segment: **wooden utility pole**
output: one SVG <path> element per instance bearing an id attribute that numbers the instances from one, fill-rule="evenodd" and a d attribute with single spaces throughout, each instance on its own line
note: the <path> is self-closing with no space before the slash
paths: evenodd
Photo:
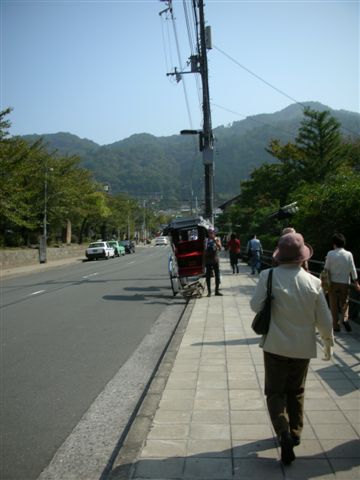
<path id="1" fill-rule="evenodd" d="M 175 76 L 177 82 L 181 81 L 183 74 L 196 73 L 200 73 L 202 81 L 203 130 L 182 130 L 181 134 L 199 135 L 200 152 L 202 150 L 204 169 L 205 201 L 205 208 L 204 215 L 212 224 L 214 221 L 214 213 L 213 209 L 214 199 L 214 162 L 213 139 L 211 119 L 210 102 L 208 76 L 207 49 L 211 49 L 211 40 L 210 27 L 205 27 L 204 4 L 204 0 L 192 0 L 194 10 L 198 9 L 199 15 L 199 19 L 196 27 L 199 27 L 197 42 L 198 48 L 197 55 L 190 56 L 191 71 L 178 71 L 175 67 L 174 72 L 167 73 L 167 75 Z M 166 0 L 167 8 L 160 12 L 160 15 L 170 12 L 173 19 L 172 0 Z"/>
<path id="2" fill-rule="evenodd" d="M 200 72 L 202 80 L 203 106 L 203 128 L 202 137 L 203 141 L 201 142 L 204 168 L 205 200 L 205 217 L 213 223 L 214 219 L 213 205 L 214 201 L 214 163 L 213 140 L 209 92 L 208 75 L 207 49 L 211 47 L 210 41 L 207 38 L 205 26 L 204 5 L 203 0 L 198 0 L 200 29 L 200 49 L 199 56 Z"/>

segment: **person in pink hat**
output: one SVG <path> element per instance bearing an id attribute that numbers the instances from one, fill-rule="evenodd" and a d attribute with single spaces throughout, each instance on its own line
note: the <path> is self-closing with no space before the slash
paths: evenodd
<path id="1" fill-rule="evenodd" d="M 331 314 L 318 278 L 308 273 L 301 267 L 303 262 L 308 260 L 313 254 L 311 246 L 306 244 L 300 233 L 289 233 L 280 237 L 273 258 L 278 266 L 273 268 L 272 287 L 271 321 L 268 333 L 261 338 L 260 345 L 263 349 L 265 370 L 265 394 L 270 417 L 281 447 L 281 461 L 287 466 L 295 459 L 294 446 L 299 445 L 303 426 L 304 396 L 306 378 L 310 359 L 317 357 L 316 331 L 319 331 L 324 347 L 324 360 L 330 360 L 334 343 Z M 261 311 L 267 292 L 267 281 L 270 269 L 261 272 L 254 294 L 250 302 L 251 307 L 255 313 Z"/>

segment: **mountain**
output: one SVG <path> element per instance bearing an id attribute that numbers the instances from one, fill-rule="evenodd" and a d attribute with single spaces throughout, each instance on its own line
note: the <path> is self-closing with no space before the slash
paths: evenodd
<path id="1" fill-rule="evenodd" d="M 93 171 L 97 181 L 109 184 L 113 193 L 124 192 L 137 197 L 151 195 L 162 198 L 165 205 L 170 205 L 174 202 L 189 199 L 192 186 L 193 196 L 203 197 L 203 167 L 196 136 L 187 136 L 175 135 L 167 137 L 158 137 L 145 133 L 135 134 L 123 140 L 107 145 L 101 146 L 90 140 L 80 138 L 69 133 L 62 132 L 54 134 L 28 135 L 23 138 L 31 142 L 42 137 L 50 152 L 56 151 L 59 155 L 80 155 L 81 165 Z M 237 194 L 239 190 L 240 181 L 247 178 L 252 170 L 264 163 L 276 161 L 265 150 L 271 139 L 277 138 L 282 142 L 293 141 L 303 118 L 303 104 L 317 111 L 328 110 L 342 124 L 342 132 L 345 137 L 359 136 L 360 128 L 360 114 L 343 110 L 334 110 L 317 102 L 305 102 L 301 104 L 293 104 L 278 112 L 251 116 L 243 120 L 234 122 L 229 126 L 219 126 L 213 130 L 215 141 L 215 194 L 218 200 L 227 199 Z"/>

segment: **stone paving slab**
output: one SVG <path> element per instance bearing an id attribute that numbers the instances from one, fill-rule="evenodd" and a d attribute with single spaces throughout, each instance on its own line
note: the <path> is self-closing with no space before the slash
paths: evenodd
<path id="1" fill-rule="evenodd" d="M 262 351 L 258 346 L 259 339 L 251 330 L 252 313 L 248 304 L 258 278 L 250 275 L 248 267 L 241 264 L 239 275 L 231 275 L 227 260 L 222 260 L 222 297 L 204 297 L 195 301 L 192 312 L 180 343 L 159 404 L 151 422 L 151 428 L 127 474 L 129 479 L 173 480 L 200 480 L 269 479 L 284 480 L 336 479 L 360 480 L 360 411 L 359 382 L 360 362 L 359 349 L 360 327 L 353 324 L 353 333 L 342 333 L 337 336 L 334 357 L 330 362 L 321 361 L 322 351 L 318 347 L 318 358 L 311 361 L 306 391 L 304 428 L 301 445 L 295 448 L 297 459 L 290 467 L 284 467 L 279 460 L 280 451 L 268 414 L 263 393 L 264 371 Z M 114 473 L 110 480 L 126 478 Z"/>

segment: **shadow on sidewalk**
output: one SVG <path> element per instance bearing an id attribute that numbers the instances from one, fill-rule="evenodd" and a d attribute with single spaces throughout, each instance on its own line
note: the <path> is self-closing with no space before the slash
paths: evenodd
<path id="1" fill-rule="evenodd" d="M 338 473 L 341 478 L 357 479 L 358 468 L 360 464 L 360 440 L 351 440 L 324 452 L 323 458 L 318 455 L 300 456 L 289 467 L 284 467 L 278 459 L 262 456 L 261 453 L 276 448 L 276 443 L 274 437 L 262 440 L 249 442 L 231 449 L 217 452 L 213 451 L 205 452 L 186 457 L 181 456 L 158 459 L 142 459 L 132 463 L 125 463 L 114 468 L 109 475 L 102 477 L 102 480 L 122 480 L 134 478 L 161 479 L 194 479 L 198 478 L 207 479 L 254 479 L 264 478 L 273 479 L 290 478 L 289 475 L 294 475 L 294 478 L 305 480 L 326 476 L 326 478 L 335 478 Z M 343 477 L 340 472 L 349 472 L 354 469 L 350 476 Z"/>

